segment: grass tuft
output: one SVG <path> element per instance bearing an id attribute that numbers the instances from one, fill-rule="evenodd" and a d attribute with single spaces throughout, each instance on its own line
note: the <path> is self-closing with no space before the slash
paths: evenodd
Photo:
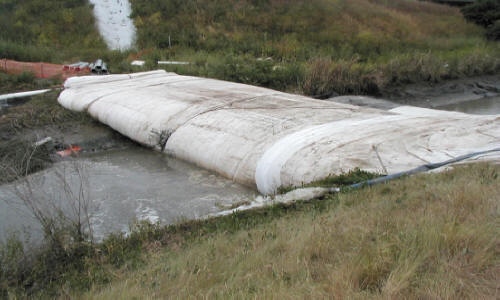
<path id="1" fill-rule="evenodd" d="M 369 172 L 356 168 L 346 173 L 344 173 L 337 175 L 331 175 L 326 177 L 326 178 L 303 185 L 302 187 L 333 187 L 346 186 L 365 181 L 373 179 L 384 175 Z M 284 194 L 298 187 L 290 186 L 286 187 L 282 186 L 277 189 L 277 194 Z"/>

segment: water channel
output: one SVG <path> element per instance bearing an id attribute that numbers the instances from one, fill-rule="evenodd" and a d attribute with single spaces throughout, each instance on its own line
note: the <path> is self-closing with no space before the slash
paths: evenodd
<path id="1" fill-rule="evenodd" d="M 33 195 L 24 189 L 24 182 L 20 182 L 21 193 L 32 196 L 49 208 L 53 205 L 61 207 L 71 215 L 71 209 L 66 202 L 71 200 L 63 189 L 64 181 L 73 188 L 73 192 L 77 195 L 81 179 L 77 174 L 75 167 L 84 173 L 84 181 L 89 181 L 84 187 L 85 197 L 90 203 L 89 213 L 95 238 L 100 239 L 110 232 L 128 232 L 131 224 L 136 221 L 145 220 L 155 223 L 170 224 L 187 219 L 196 219 L 226 209 L 232 205 L 246 201 L 251 201 L 258 195 L 254 191 L 215 174 L 159 153 L 137 146 L 125 149 L 115 150 L 80 155 L 76 158 L 64 160 L 56 163 L 49 169 L 30 176 L 30 184 L 34 191 Z M 19 195 L 15 184 L 7 184 L 0 188 L 0 215 L 0 240 L 13 231 L 26 232 L 36 241 L 41 235 L 40 227 L 21 201 L 23 195 Z"/>
<path id="2" fill-rule="evenodd" d="M 451 111 L 456 111 L 471 114 L 485 115 L 500 114 L 500 96 L 493 97 L 488 97 L 475 100 L 464 101 L 464 102 L 448 104 L 434 107 L 436 109 Z"/>

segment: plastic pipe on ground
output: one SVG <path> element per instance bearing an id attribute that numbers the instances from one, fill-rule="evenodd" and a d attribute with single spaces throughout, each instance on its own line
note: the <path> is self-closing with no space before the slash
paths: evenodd
<path id="1" fill-rule="evenodd" d="M 25 92 L 13 93 L 8 94 L 0 95 L 0 101 L 4 101 L 9 99 L 20 98 L 38 95 L 51 91 L 51 89 L 44 89 L 42 90 L 38 90 Z"/>

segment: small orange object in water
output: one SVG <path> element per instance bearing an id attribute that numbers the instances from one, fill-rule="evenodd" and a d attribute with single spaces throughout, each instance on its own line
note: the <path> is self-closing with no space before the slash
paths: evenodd
<path id="1" fill-rule="evenodd" d="M 81 147 L 77 146 L 70 145 L 67 149 L 60 151 L 58 151 L 55 153 L 62 157 L 66 157 L 72 155 L 72 154 L 76 154 L 81 151 Z"/>

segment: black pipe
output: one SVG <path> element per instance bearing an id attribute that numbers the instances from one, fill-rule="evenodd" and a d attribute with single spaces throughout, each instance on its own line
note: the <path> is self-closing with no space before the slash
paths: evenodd
<path id="1" fill-rule="evenodd" d="M 495 149 L 484 151 L 471 153 L 456 157 L 452 159 L 437 163 L 429 163 L 413 169 L 385 176 L 373 179 L 350 185 L 344 188 L 341 188 L 341 190 L 346 190 L 364 187 L 386 182 L 405 176 L 428 171 L 442 167 L 446 165 L 454 163 L 468 159 L 477 156 L 494 152 L 499 152 L 500 148 L 495 148 Z"/>

